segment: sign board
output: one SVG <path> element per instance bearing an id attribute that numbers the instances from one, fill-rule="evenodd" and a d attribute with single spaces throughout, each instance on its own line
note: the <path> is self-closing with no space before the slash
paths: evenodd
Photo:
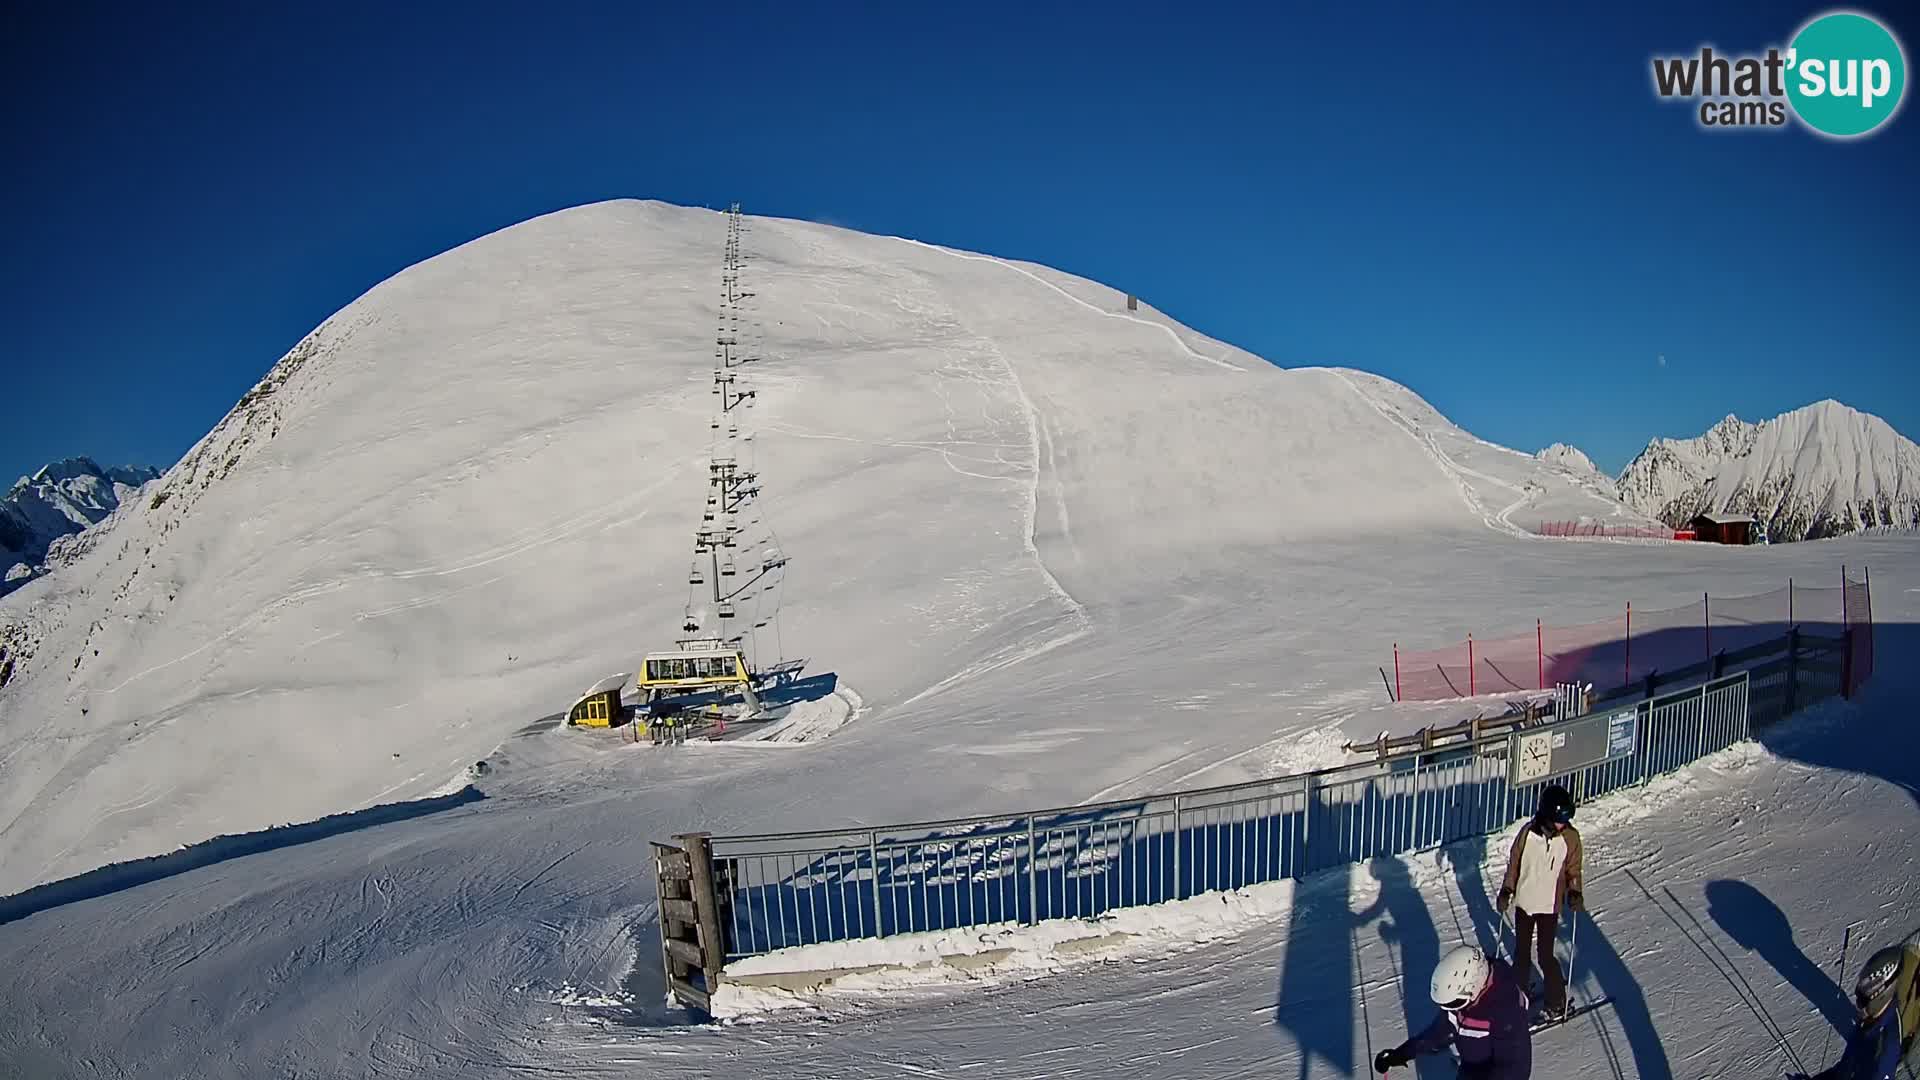
<path id="1" fill-rule="evenodd" d="M 1636 752 L 1639 716 L 1637 707 L 1627 707 L 1561 722 L 1529 731 L 1518 731 L 1509 736 L 1509 780 L 1515 786 L 1532 784 L 1609 761 L 1631 756 Z"/>

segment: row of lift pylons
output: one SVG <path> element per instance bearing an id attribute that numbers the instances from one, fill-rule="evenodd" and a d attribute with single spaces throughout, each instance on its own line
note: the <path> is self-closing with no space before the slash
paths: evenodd
<path id="1" fill-rule="evenodd" d="M 743 218 L 738 202 L 726 211 L 726 233 L 712 384 L 715 407 L 709 423 L 710 447 L 704 509 L 693 539 L 693 558 L 687 577 L 689 595 L 675 649 L 646 653 L 639 672 L 612 675 L 589 688 L 570 708 L 566 722 L 577 726 L 616 727 L 634 720 L 652 732 L 654 741 L 678 741 L 690 736 L 724 737 L 729 722 L 749 722 L 765 718 L 760 691 L 766 684 L 792 678 L 795 667 L 779 657 L 765 669 L 756 665 L 754 644 L 770 635 L 778 642 L 779 587 L 786 562 L 769 529 L 761 536 L 748 537 L 751 512 L 760 496 L 758 471 L 741 462 L 735 448 L 752 440 L 741 435 L 739 413 L 758 396 L 745 382 L 743 368 L 761 358 L 745 354 L 741 340 L 741 302 L 754 294 L 741 290 Z M 636 700 L 630 705 L 623 699 L 630 687 Z"/>

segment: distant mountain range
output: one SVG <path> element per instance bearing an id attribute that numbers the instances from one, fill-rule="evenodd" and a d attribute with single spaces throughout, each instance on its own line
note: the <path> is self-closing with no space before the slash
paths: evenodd
<path id="1" fill-rule="evenodd" d="M 1841 535 L 1872 526 L 1920 526 L 1920 447 L 1879 418 L 1827 399 L 1755 424 L 1730 415 L 1696 439 L 1655 439 L 1626 468 L 1616 482 L 1620 499 L 1633 508 L 1677 527 L 1704 511 L 1753 515 L 1774 543 Z"/>
<path id="2" fill-rule="evenodd" d="M 50 463 L 30 476 L 20 478 L 0 501 L 0 596 L 42 572 L 50 559 L 58 563 L 62 540 L 75 535 L 108 517 L 144 484 L 161 476 L 160 470 L 145 466 L 103 467 L 86 457 L 77 457 Z"/>

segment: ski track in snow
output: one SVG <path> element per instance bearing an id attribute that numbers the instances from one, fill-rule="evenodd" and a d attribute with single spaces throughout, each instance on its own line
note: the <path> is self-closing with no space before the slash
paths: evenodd
<path id="1" fill-rule="evenodd" d="M 1436 465 L 1454 484 L 1472 511 L 1484 521 L 1489 529 L 1510 535 L 1532 538 L 1533 534 L 1513 524 L 1510 517 L 1530 501 L 1531 495 L 1519 486 L 1462 465 L 1439 448 L 1431 433 L 1412 421 L 1390 404 L 1376 398 L 1343 372 L 1329 368 L 1299 370 L 1318 370 L 1334 375 L 1375 411 L 1415 441 Z M 1490 512 L 1467 480 L 1468 476 L 1517 493 L 1518 499 L 1497 512 Z"/>
<path id="2" fill-rule="evenodd" d="M 1157 330 L 1166 335 L 1185 355 L 1218 367 L 1244 373 L 1244 369 L 1230 362 L 1198 352 L 1190 346 L 1171 328 L 1163 324 L 1104 309 L 1075 296 L 1049 281 L 1023 268 L 996 257 L 963 252 L 905 237 L 894 237 L 902 242 L 944 254 L 954 258 L 983 262 L 998 265 L 1021 275 L 1058 294 L 1073 303 L 1102 317 L 1118 319 Z"/>

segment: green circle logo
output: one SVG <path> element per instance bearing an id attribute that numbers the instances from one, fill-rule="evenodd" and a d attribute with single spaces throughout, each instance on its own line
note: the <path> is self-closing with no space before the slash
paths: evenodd
<path id="1" fill-rule="evenodd" d="M 1835 12 L 1815 18 L 1799 31 L 1789 47 L 1787 95 L 1796 114 L 1814 130 L 1830 136 L 1845 138 L 1863 135 L 1879 127 L 1897 111 L 1903 96 L 1905 80 L 1904 55 L 1895 37 L 1877 20 L 1854 12 Z"/>

